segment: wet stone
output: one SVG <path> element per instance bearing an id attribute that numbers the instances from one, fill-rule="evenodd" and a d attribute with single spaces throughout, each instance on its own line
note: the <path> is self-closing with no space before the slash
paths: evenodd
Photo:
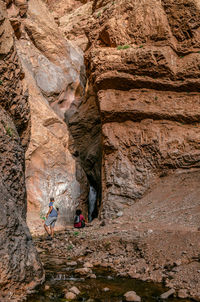
<path id="1" fill-rule="evenodd" d="M 92 264 L 88 262 L 86 262 L 86 264 L 85 262 L 83 266 L 86 268 L 93 268 L 93 264 Z"/>
<path id="2" fill-rule="evenodd" d="M 75 261 L 69 261 L 71 262 L 67 262 L 66 265 L 69 266 L 77 266 L 77 262 Z"/>
<path id="3" fill-rule="evenodd" d="M 175 291 L 173 288 L 164 293 L 160 296 L 162 300 L 163 299 L 167 299 L 176 292 Z"/>
<path id="4" fill-rule="evenodd" d="M 104 290 L 102 291 L 107 292 L 111 290 L 107 287 L 106 287 L 102 289 Z"/>
<path id="5" fill-rule="evenodd" d="M 141 300 L 141 298 L 135 293 L 137 292 L 131 291 L 128 292 L 124 295 L 126 300 L 126 301 L 131 302 L 131 301 L 140 302 Z"/>
<path id="6" fill-rule="evenodd" d="M 76 298 L 76 294 L 75 294 L 71 292 L 67 292 L 65 295 L 65 298 L 70 300 L 74 300 Z"/>
<path id="7" fill-rule="evenodd" d="M 79 295 L 80 294 L 80 290 L 76 287 L 74 285 L 71 289 L 70 287 L 70 292 L 75 293 L 73 294 Z"/>
<path id="8" fill-rule="evenodd" d="M 186 289 L 181 289 L 177 292 L 179 293 L 177 294 L 179 298 L 187 298 L 188 297 L 188 293 Z"/>

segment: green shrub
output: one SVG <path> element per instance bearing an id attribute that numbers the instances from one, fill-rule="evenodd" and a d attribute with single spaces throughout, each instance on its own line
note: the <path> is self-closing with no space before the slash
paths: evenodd
<path id="1" fill-rule="evenodd" d="M 128 45 L 119 45 L 118 47 L 117 45 L 117 50 L 127 49 L 131 47 Z"/>
<path id="2" fill-rule="evenodd" d="M 0 85 L 4 84 L 3 83 L 1 79 L 0 81 Z"/>
<path id="3" fill-rule="evenodd" d="M 45 216 L 42 214 L 40 214 L 40 219 L 45 220 L 46 220 Z"/>
<path id="4" fill-rule="evenodd" d="M 129 45 L 125 45 L 124 44 L 123 49 L 127 49 L 131 47 Z"/>
<path id="5" fill-rule="evenodd" d="M 67 248 L 67 250 L 72 250 L 73 248 L 73 246 L 72 245 L 68 245 Z"/>
<path id="6" fill-rule="evenodd" d="M 6 132 L 11 138 L 13 135 L 13 129 L 10 127 L 5 127 Z"/>

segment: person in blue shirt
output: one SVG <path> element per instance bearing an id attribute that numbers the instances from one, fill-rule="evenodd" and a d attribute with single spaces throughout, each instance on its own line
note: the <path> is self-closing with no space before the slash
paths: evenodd
<path id="1" fill-rule="evenodd" d="M 48 235 L 48 239 L 52 240 L 52 239 L 54 235 L 54 230 L 55 224 L 57 220 L 58 214 L 58 209 L 56 209 L 53 207 L 54 201 L 55 201 L 53 197 L 51 197 L 50 200 L 48 213 L 46 215 L 46 219 L 44 225 L 45 231 L 46 231 Z M 50 231 L 49 229 L 50 226 Z"/>

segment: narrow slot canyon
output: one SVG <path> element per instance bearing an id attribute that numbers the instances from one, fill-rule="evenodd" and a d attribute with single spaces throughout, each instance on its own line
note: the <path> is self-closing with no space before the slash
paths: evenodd
<path id="1" fill-rule="evenodd" d="M 88 302 L 155 301 L 200 301 L 200 187 L 200 6 L 198 0 L 0 0 L 0 201 L 1 205 L 0 220 L 0 302 L 51 302 L 84 301 Z M 55 228 L 55 236 L 47 236 L 44 227 L 51 197 L 55 200 L 54 207 L 58 213 Z M 74 220 L 77 208 L 81 210 L 87 225 L 82 229 L 74 228 Z"/>

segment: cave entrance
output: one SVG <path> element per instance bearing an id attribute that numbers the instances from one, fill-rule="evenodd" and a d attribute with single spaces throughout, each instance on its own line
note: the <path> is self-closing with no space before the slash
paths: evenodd
<path id="1" fill-rule="evenodd" d="M 88 203 L 87 201 L 88 209 L 88 221 L 90 222 L 94 219 L 98 217 L 101 200 L 101 183 L 97 183 L 89 181 L 89 186 Z"/>

